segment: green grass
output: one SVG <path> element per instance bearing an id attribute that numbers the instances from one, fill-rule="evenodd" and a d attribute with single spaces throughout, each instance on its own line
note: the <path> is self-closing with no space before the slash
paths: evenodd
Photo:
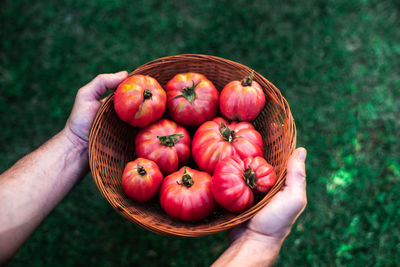
<path id="1" fill-rule="evenodd" d="M 4 171 L 19 158 L 28 153 L 62 129 L 71 109 L 77 89 L 99 73 L 130 70 L 153 59 L 169 55 L 185 53 L 211 54 L 240 62 L 253 68 L 275 84 L 289 102 L 298 129 L 298 145 L 308 148 L 307 171 L 309 205 L 284 243 L 277 266 L 393 266 L 400 262 L 400 199 L 400 147 L 399 143 L 400 115 L 400 6 L 398 1 L 339 0 L 283 1 L 169 1 L 76 0 L 62 1 L 29 1 L 5 0 L 0 3 L 0 89 L 0 123 L 0 172 Z M 141 229 L 117 214 L 101 197 L 89 174 L 54 211 L 30 238 L 9 266 L 75 265 L 206 266 L 213 262 L 227 246 L 225 234 L 189 239 L 158 236 Z"/>

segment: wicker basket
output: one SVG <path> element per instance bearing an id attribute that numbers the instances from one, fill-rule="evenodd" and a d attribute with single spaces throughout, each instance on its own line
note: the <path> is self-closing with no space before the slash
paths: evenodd
<path id="1" fill-rule="evenodd" d="M 122 172 L 126 163 L 135 159 L 135 136 L 138 130 L 123 122 L 116 115 L 113 105 L 113 93 L 107 97 L 98 112 L 91 129 L 89 139 L 89 156 L 90 166 L 94 181 L 102 194 L 115 210 L 128 219 L 146 229 L 159 234 L 192 237 L 212 234 L 229 229 L 252 218 L 282 187 L 286 176 L 286 166 L 288 158 L 295 148 L 296 144 L 296 133 L 295 124 L 288 104 L 277 88 L 260 74 L 254 73 L 254 80 L 258 82 L 264 90 L 266 97 L 266 105 L 260 114 L 253 123 L 256 128 L 262 135 L 265 148 L 265 159 L 272 164 L 277 175 L 277 183 L 271 190 L 250 209 L 240 214 L 233 214 L 222 209 L 217 210 L 208 218 L 202 221 L 194 223 L 188 223 L 172 219 L 160 208 L 157 197 L 150 203 L 137 203 L 127 198 L 123 192 L 121 185 Z M 231 80 L 240 80 L 251 73 L 251 69 L 246 66 L 229 60 L 207 55 L 178 55 L 158 59 L 145 64 L 133 71 L 130 75 L 137 74 L 143 74 L 153 76 L 163 86 L 176 74 L 184 72 L 196 72 L 201 73 L 211 80 L 219 91 Z"/>

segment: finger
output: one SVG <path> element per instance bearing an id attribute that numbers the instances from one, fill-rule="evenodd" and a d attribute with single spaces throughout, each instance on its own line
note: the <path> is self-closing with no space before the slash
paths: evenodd
<path id="1" fill-rule="evenodd" d="M 291 187 L 297 187 L 301 189 L 305 189 L 306 183 L 305 162 L 307 154 L 307 152 L 303 147 L 296 149 L 291 156 L 288 161 L 287 170 L 286 186 Z"/>
<path id="2" fill-rule="evenodd" d="M 102 96 L 106 93 L 108 89 L 115 89 L 128 75 L 129 74 L 125 71 L 121 71 L 121 72 L 110 74 L 102 74 L 98 75 L 98 76 L 85 86 L 80 89 L 81 93 L 92 100 L 99 100 L 101 96 Z"/>
<path id="3" fill-rule="evenodd" d="M 304 148 L 298 148 L 294 152 L 289 159 L 287 169 L 287 174 L 285 187 L 283 192 L 292 203 L 293 207 L 293 215 L 303 210 L 306 205 L 307 201 L 306 190 L 306 180 L 305 163 L 307 152 Z"/>

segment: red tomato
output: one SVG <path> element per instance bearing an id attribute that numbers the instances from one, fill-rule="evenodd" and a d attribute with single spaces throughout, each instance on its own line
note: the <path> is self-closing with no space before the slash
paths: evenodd
<path id="1" fill-rule="evenodd" d="M 233 81 L 229 83 L 225 86 L 221 92 L 219 102 L 219 106 L 221 111 L 224 116 L 231 120 L 247 121 L 251 121 L 255 119 L 263 108 L 265 104 L 265 96 L 262 88 L 257 82 L 252 80 L 254 75 L 253 71 L 250 76 L 246 78 L 241 81 Z"/>
<path id="2" fill-rule="evenodd" d="M 197 126 L 205 121 L 213 118 L 216 116 L 218 108 L 218 91 L 212 83 L 204 75 L 196 73 L 183 73 L 175 76 L 164 86 L 167 93 L 167 108 L 168 112 L 173 119 L 175 121 L 184 126 Z"/>
<path id="3" fill-rule="evenodd" d="M 238 156 L 242 158 L 261 156 L 262 158 L 264 149 L 261 134 L 255 130 L 254 126 L 247 122 L 233 122 L 229 124 L 222 118 L 218 117 L 210 121 L 205 122 L 199 127 L 194 136 L 192 144 L 192 154 L 195 161 L 201 170 L 213 173 L 216 164 L 222 159 L 231 156 Z"/>
<path id="4" fill-rule="evenodd" d="M 135 143 L 136 154 L 140 157 L 146 158 L 155 161 L 158 165 L 161 171 L 166 175 L 178 170 L 179 165 L 182 165 L 188 162 L 190 158 L 190 145 L 191 139 L 186 129 L 178 125 L 174 122 L 166 119 L 162 119 L 140 130 L 136 136 Z"/>
<path id="5" fill-rule="evenodd" d="M 145 159 L 141 158 L 137 158 L 136 160 L 128 163 L 125 168 L 122 177 L 122 187 L 126 195 L 136 201 L 140 202 L 144 202 L 150 200 L 157 192 L 163 180 L 163 176 L 158 167 L 156 163 L 150 160 Z"/>
<path id="6" fill-rule="evenodd" d="M 119 118 L 133 126 L 140 127 L 144 127 L 161 117 L 165 110 L 166 104 L 166 93 L 158 82 L 153 78 L 149 76 L 139 75 L 134 75 L 129 77 L 120 84 L 117 89 L 114 96 L 114 108 Z"/>
<path id="7" fill-rule="evenodd" d="M 216 204 L 212 196 L 211 189 L 211 176 L 207 173 L 192 169 L 188 167 L 183 167 L 178 171 L 173 173 L 166 177 L 163 182 L 160 189 L 160 203 L 165 212 L 172 217 L 185 221 L 195 221 L 204 219 L 212 213 L 216 206 Z"/>
<path id="8" fill-rule="evenodd" d="M 248 209 L 253 205 L 254 199 L 253 191 L 267 192 L 276 182 L 276 177 L 271 165 L 266 162 L 264 158 L 260 157 L 250 158 L 246 158 L 244 161 L 237 157 L 229 157 L 218 163 L 216 167 L 212 180 L 211 190 L 216 201 L 224 208 L 232 212 L 241 212 Z"/>
<path id="9" fill-rule="evenodd" d="M 254 190 L 263 193 L 267 192 L 273 187 L 276 182 L 276 175 L 274 171 L 272 166 L 262 157 L 251 157 L 244 159 L 244 164 L 245 168 L 244 175 L 246 184 L 248 180 L 250 184 L 249 186 Z M 253 178 L 255 182 L 253 186 Z"/>

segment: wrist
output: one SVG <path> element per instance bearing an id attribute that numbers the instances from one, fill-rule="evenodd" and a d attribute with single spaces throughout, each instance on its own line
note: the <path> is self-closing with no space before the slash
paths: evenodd
<path id="1" fill-rule="evenodd" d="M 88 141 L 84 140 L 72 132 L 68 125 L 60 132 L 61 139 L 62 137 L 64 141 L 64 142 L 67 147 L 73 151 L 80 152 L 86 152 L 88 149 Z"/>
<path id="2" fill-rule="evenodd" d="M 285 238 L 283 237 L 281 238 L 273 236 L 263 234 L 247 228 L 238 238 L 232 241 L 232 243 L 237 243 L 235 242 L 253 244 L 251 245 L 256 246 L 264 248 L 268 247 L 269 248 L 274 247 L 279 248 L 281 247 L 283 243 Z"/>
<path id="3" fill-rule="evenodd" d="M 260 234 L 247 229 L 237 238 L 234 239 L 230 246 L 219 259 L 215 262 L 213 266 L 272 266 L 278 255 L 283 242 L 283 239 L 273 237 Z"/>
<path id="4" fill-rule="evenodd" d="M 70 130 L 67 125 L 59 134 L 60 142 L 64 148 L 65 154 L 65 159 L 66 165 L 72 165 L 76 166 L 77 170 L 80 174 L 79 176 L 83 177 L 89 170 L 88 159 L 88 142 L 77 136 Z"/>

